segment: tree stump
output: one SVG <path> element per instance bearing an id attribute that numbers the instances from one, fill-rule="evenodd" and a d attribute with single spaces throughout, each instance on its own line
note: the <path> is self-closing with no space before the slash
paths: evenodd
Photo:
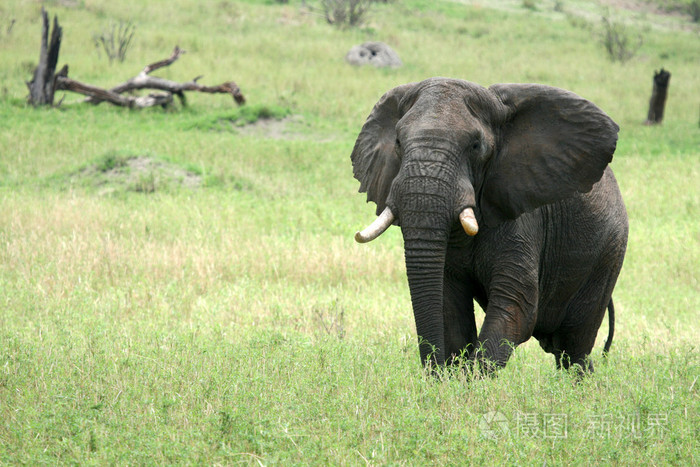
<path id="1" fill-rule="evenodd" d="M 652 95 L 650 99 L 648 114 L 645 124 L 650 125 L 660 124 L 663 119 L 665 105 L 667 97 L 669 83 L 671 75 L 670 73 L 662 68 L 662 69 L 654 74 Z"/>
<path id="2" fill-rule="evenodd" d="M 56 84 L 55 71 L 57 64 L 62 35 L 62 28 L 60 27 L 56 16 L 54 16 L 53 30 L 49 42 L 49 21 L 48 14 L 42 6 L 41 12 L 43 21 L 42 26 L 41 47 L 39 61 L 31 81 L 27 82 L 30 94 L 28 98 L 30 103 L 35 106 L 48 105 L 53 105 L 54 95 Z"/>

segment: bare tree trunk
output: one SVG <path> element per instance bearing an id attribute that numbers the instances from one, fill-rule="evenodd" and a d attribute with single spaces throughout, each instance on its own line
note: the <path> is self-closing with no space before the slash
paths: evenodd
<path id="1" fill-rule="evenodd" d="M 54 16 L 54 22 L 50 40 L 48 40 L 49 34 L 49 19 L 48 14 L 43 7 L 41 11 L 43 21 L 39 62 L 34 72 L 34 75 L 31 81 L 27 83 L 30 93 L 28 100 L 33 106 L 48 105 L 53 104 L 56 81 L 54 74 L 57 64 L 62 35 L 62 28 L 60 27 L 56 16 Z"/>
<path id="2" fill-rule="evenodd" d="M 650 99 L 648 114 L 645 124 L 648 125 L 660 124 L 663 119 L 665 105 L 667 97 L 669 83 L 671 75 L 670 73 L 662 68 L 659 72 L 655 72 L 653 80 L 653 86 L 652 95 Z"/>

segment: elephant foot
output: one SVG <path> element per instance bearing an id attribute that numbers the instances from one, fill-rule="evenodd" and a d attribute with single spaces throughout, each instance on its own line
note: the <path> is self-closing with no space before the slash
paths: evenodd
<path id="1" fill-rule="evenodd" d="M 572 372 L 575 374 L 577 380 L 580 380 L 584 377 L 594 372 L 594 367 L 587 354 L 576 358 L 570 356 L 564 352 L 559 352 L 555 354 L 555 358 L 557 369 Z"/>

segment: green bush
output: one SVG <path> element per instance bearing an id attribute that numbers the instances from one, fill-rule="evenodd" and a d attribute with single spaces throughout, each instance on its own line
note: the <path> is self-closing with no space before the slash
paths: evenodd
<path id="1" fill-rule="evenodd" d="M 643 44 L 643 36 L 629 28 L 623 23 L 612 18 L 608 9 L 602 16 L 601 20 L 602 24 L 602 30 L 600 34 L 600 40 L 605 49 L 610 60 L 625 63 L 634 57 Z"/>
<path id="2" fill-rule="evenodd" d="M 340 27 L 351 27 L 358 26 L 365 22 L 371 7 L 373 0 L 320 0 L 320 6 L 319 8 L 328 24 Z"/>

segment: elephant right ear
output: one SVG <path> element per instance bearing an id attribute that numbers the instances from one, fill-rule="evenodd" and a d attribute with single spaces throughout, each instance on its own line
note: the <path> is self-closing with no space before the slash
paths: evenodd
<path id="1" fill-rule="evenodd" d="M 401 99 L 416 85 L 412 83 L 399 86 L 391 90 L 380 98 L 367 119 L 357 139 L 351 155 L 354 177 L 361 183 L 359 192 L 367 192 L 367 202 L 372 201 L 377 204 L 377 216 L 384 210 L 392 183 L 400 168 L 400 159 L 397 154 L 396 141 L 396 125 L 402 116 L 400 105 Z"/>
<path id="2" fill-rule="evenodd" d="M 609 116 L 593 103 L 569 91 L 539 84 L 496 84 L 489 87 L 504 106 L 504 121 L 501 127 L 500 147 L 489 163 L 490 167 L 483 183 L 480 205 L 482 217 L 490 227 L 512 219 L 547 204 L 554 203 L 572 196 L 576 193 L 587 193 L 602 176 L 616 149 L 619 127 Z"/>

